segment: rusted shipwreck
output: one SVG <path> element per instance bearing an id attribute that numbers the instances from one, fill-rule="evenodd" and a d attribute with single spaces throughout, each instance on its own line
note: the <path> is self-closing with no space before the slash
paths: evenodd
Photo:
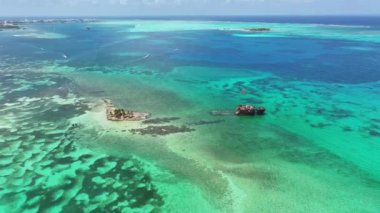
<path id="1" fill-rule="evenodd" d="M 258 107 L 247 105 L 240 105 L 236 108 L 235 113 L 235 115 L 241 116 L 242 115 L 251 115 L 249 116 L 258 115 L 264 115 L 266 110 L 264 107 Z"/>

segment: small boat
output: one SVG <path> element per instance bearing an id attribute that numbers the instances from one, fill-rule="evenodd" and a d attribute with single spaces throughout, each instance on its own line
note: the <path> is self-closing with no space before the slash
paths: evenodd
<path id="1" fill-rule="evenodd" d="M 241 116 L 242 115 L 251 115 L 249 116 L 258 115 L 264 115 L 265 113 L 265 108 L 263 107 L 256 107 L 248 105 L 240 105 L 236 108 L 235 115 Z"/>

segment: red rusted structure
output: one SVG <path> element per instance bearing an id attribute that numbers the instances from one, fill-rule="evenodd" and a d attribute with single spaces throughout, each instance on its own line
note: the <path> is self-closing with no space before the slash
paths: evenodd
<path id="1" fill-rule="evenodd" d="M 236 108 L 235 115 L 241 116 L 242 115 L 264 115 L 265 113 L 265 108 L 263 107 L 257 107 L 257 108 L 253 106 L 247 105 L 240 105 Z"/>

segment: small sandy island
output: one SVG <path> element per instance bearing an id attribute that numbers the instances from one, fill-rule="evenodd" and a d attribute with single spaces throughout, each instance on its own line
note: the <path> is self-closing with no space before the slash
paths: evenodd
<path id="1" fill-rule="evenodd" d="M 244 29 L 243 30 L 243 31 L 250 32 L 268 32 L 272 30 L 269 28 L 246 28 Z"/>
<path id="2" fill-rule="evenodd" d="M 228 28 L 225 28 L 222 30 L 233 31 L 247 32 L 254 33 L 259 33 L 270 32 L 273 30 L 270 28 L 266 28 L 263 27 L 259 28 L 244 28 L 236 29 L 230 28 L 232 29 Z"/>
<path id="3" fill-rule="evenodd" d="M 150 117 L 150 113 L 139 112 L 129 111 L 126 110 L 121 108 L 115 108 L 111 101 L 109 100 L 104 100 L 104 101 L 106 105 L 106 115 L 108 120 L 113 121 L 139 121 L 148 119 Z"/>

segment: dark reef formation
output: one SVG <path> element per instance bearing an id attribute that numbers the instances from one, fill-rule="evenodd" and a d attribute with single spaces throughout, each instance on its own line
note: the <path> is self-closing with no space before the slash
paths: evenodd
<path id="1" fill-rule="evenodd" d="M 0 97 L 0 118 L 15 120 L 15 125 L 11 127 L 0 128 L 0 171 L 7 171 L 1 174 L 3 192 L 0 195 L 0 200 L 2 204 L 10 203 L 15 212 L 25 212 L 30 211 L 49 212 L 56 208 L 63 212 L 159 212 L 164 203 L 163 198 L 154 184 L 150 175 L 144 168 L 144 164 L 138 159 L 131 156 L 122 158 L 110 156 L 105 154 L 100 155 L 82 147 L 78 146 L 78 141 L 90 134 L 97 133 L 92 131 L 88 133 L 82 132 L 84 124 L 70 123 L 69 120 L 86 112 L 90 107 L 79 96 L 71 103 L 56 101 L 57 97 L 67 100 L 73 98 L 78 93 L 70 79 L 52 73 L 22 72 L 3 73 L 0 77 L 0 93 L 4 95 Z M 11 202 L 20 198 L 24 200 L 16 206 Z M 25 90 L 18 90 L 21 86 Z M 41 84 L 41 78 L 45 83 Z"/>
<path id="2" fill-rule="evenodd" d="M 204 125 L 216 124 L 225 122 L 225 120 L 218 120 L 204 121 L 202 120 L 197 122 L 191 123 L 189 123 L 189 125 L 193 125 L 197 126 Z"/>
<path id="3" fill-rule="evenodd" d="M 178 120 L 181 118 L 177 117 L 166 117 L 164 118 L 158 118 L 146 120 L 141 123 L 146 124 L 159 124 L 170 123 L 172 121 Z"/>
<path id="4" fill-rule="evenodd" d="M 133 129 L 130 130 L 131 133 L 135 134 L 146 135 L 157 136 L 161 136 L 173 134 L 178 133 L 183 133 L 195 131 L 195 129 L 193 129 L 183 125 L 184 126 L 177 127 L 179 126 L 170 125 L 166 125 L 164 126 L 149 126 L 145 128 Z"/>

